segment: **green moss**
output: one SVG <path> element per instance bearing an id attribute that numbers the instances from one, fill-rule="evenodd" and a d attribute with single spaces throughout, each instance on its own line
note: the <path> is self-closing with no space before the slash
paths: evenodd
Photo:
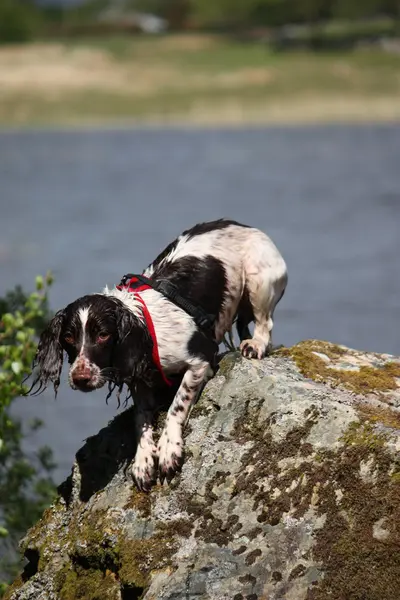
<path id="1" fill-rule="evenodd" d="M 363 394 L 385 392 L 390 390 L 397 389 L 396 377 L 400 377 L 400 364 L 390 362 L 378 368 L 367 366 L 361 366 L 358 371 L 339 371 L 337 377 L 338 383 L 340 383 L 355 393 Z"/>
<path id="2" fill-rule="evenodd" d="M 212 402 L 212 398 L 208 396 L 207 392 L 203 390 L 201 397 L 197 403 L 193 407 L 190 414 L 191 420 L 200 416 L 206 416 L 210 415 L 210 408 L 212 404 L 208 404 L 208 401 Z"/>
<path id="3" fill-rule="evenodd" d="M 183 518 L 181 519 L 176 519 L 172 522 L 159 523 L 158 528 L 159 533 L 166 538 L 171 537 L 171 533 L 184 538 L 189 538 L 193 529 L 193 525 L 191 521 L 187 519 Z"/>
<path id="4" fill-rule="evenodd" d="M 306 437 L 317 417 L 316 408 L 306 414 L 304 425 L 288 434 L 283 441 L 275 441 L 271 434 L 271 421 L 259 425 L 259 408 L 249 402 L 245 415 L 236 425 L 236 439 L 243 442 L 253 441 L 253 447 L 242 456 L 243 469 L 237 479 L 233 494 L 242 494 L 253 498 L 253 509 L 258 511 L 258 522 L 274 526 L 279 524 L 283 516 L 288 513 L 294 518 L 302 518 L 312 505 L 319 516 L 325 516 L 325 525 L 315 532 L 315 544 L 309 557 L 324 573 L 323 579 L 307 591 L 307 600 L 325 600 L 330 597 L 339 600 L 397 600 L 400 579 L 400 464 L 387 448 L 387 436 L 376 431 L 370 422 L 352 423 L 342 437 L 340 446 L 336 451 L 319 449 L 318 460 L 308 454 L 307 460 L 301 461 L 303 445 Z M 373 536 L 374 524 L 386 517 L 387 538 L 384 543 Z M 282 458 L 293 458 L 294 467 L 282 467 Z M 295 568 L 290 577 L 303 577 L 303 569 Z M 259 484 L 268 479 L 269 489 L 265 491 Z M 263 527 L 257 535 L 268 535 Z M 371 471 L 365 472 L 366 464 Z"/>
<path id="5" fill-rule="evenodd" d="M 76 515 L 69 525 L 67 535 L 67 540 L 70 544 L 73 554 L 80 559 L 88 562 L 89 566 L 96 568 L 106 568 L 108 562 L 114 562 L 114 550 L 108 541 L 109 536 L 113 534 L 116 529 L 111 518 L 108 517 L 106 510 L 89 511 L 80 516 Z"/>
<path id="6" fill-rule="evenodd" d="M 325 355 L 332 360 L 336 359 L 346 354 L 347 350 L 339 346 L 329 342 L 320 340 L 305 340 L 290 348 L 282 347 L 276 351 L 276 355 L 283 355 L 296 356 L 297 360 L 300 362 L 308 359 L 310 353 L 317 352 Z"/>
<path id="7" fill-rule="evenodd" d="M 2 597 L 2 600 L 10 600 L 11 596 L 17 591 L 24 585 L 24 582 L 21 575 L 19 575 L 14 581 L 7 589 Z"/>
<path id="8" fill-rule="evenodd" d="M 358 446 L 372 451 L 378 448 L 383 448 L 388 438 L 383 434 L 378 434 L 370 423 L 353 422 L 349 426 L 347 430 L 342 437 L 341 440 L 346 446 Z"/>
<path id="9" fill-rule="evenodd" d="M 140 590 L 146 587 L 153 571 L 171 566 L 171 558 L 177 548 L 177 536 L 189 537 L 192 526 L 187 519 L 159 524 L 152 538 L 135 540 L 126 539 L 112 513 L 105 510 L 82 511 L 83 506 L 79 506 L 70 516 L 70 521 L 68 525 L 53 521 L 51 527 L 47 527 L 51 520 L 49 511 L 45 513 L 42 520 L 33 531 L 34 537 L 27 542 L 30 548 L 35 541 L 40 558 L 39 571 L 46 567 L 45 555 L 52 552 L 53 544 L 68 548 L 68 561 L 64 568 L 59 571 L 55 579 L 55 586 L 61 600 L 83 599 L 98 600 L 120 598 L 119 592 L 121 585 Z M 143 513 L 149 511 L 149 505 L 143 494 L 134 491 L 129 502 Z"/>
<path id="10" fill-rule="evenodd" d="M 232 494 L 234 496 L 240 493 L 250 494 L 253 499 L 253 510 L 262 510 L 256 519 L 260 523 L 267 523 L 273 526 L 278 524 L 283 514 L 289 511 L 295 498 L 297 516 L 301 516 L 308 509 L 309 501 L 308 493 L 303 493 L 303 488 L 300 484 L 291 492 L 287 492 L 294 480 L 304 476 L 309 468 L 310 462 L 304 463 L 303 472 L 291 469 L 283 473 L 279 464 L 282 459 L 303 456 L 303 448 L 307 445 L 306 439 L 318 417 L 318 411 L 314 405 L 304 413 L 305 420 L 303 425 L 297 427 L 288 432 L 284 440 L 278 442 L 273 439 L 271 431 L 272 417 L 265 422 L 260 422 L 259 417 L 260 407 L 251 406 L 247 402 L 245 418 L 241 418 L 235 425 L 235 438 L 240 442 L 245 443 L 250 441 L 254 442 L 250 450 L 244 454 L 242 459 L 243 469 L 236 481 Z M 260 489 L 259 482 L 263 478 L 268 479 L 272 478 L 271 489 L 278 489 L 280 493 L 277 498 L 268 490 Z M 310 452 L 307 446 L 306 456 Z"/>
<path id="11" fill-rule="evenodd" d="M 24 552 L 29 544 L 34 544 L 39 538 L 43 538 L 43 534 L 47 532 L 47 526 L 54 521 L 58 513 L 63 513 L 67 509 L 64 503 L 59 497 L 49 508 L 45 509 L 40 519 L 27 533 L 21 546 L 21 551 Z"/>
<path id="12" fill-rule="evenodd" d="M 114 574 L 110 571 L 103 573 L 97 570 L 89 569 L 84 569 L 76 565 L 74 569 L 65 567 L 57 576 L 58 592 L 60 600 L 120 600 L 120 586 Z"/>
<path id="13" fill-rule="evenodd" d="M 118 543 L 118 550 L 119 562 L 118 577 L 123 585 L 132 586 L 139 588 L 146 588 L 149 583 L 152 572 L 162 569 L 170 569 L 172 566 L 171 558 L 178 548 L 178 542 L 177 537 L 189 537 L 192 530 L 192 524 L 186 519 L 181 519 L 168 522 L 159 523 L 157 528 L 154 534 L 151 538 L 138 540 L 120 539 Z"/>
<path id="14" fill-rule="evenodd" d="M 241 361 L 241 356 L 240 352 L 230 352 L 223 357 L 219 364 L 217 375 L 221 375 L 228 379 L 233 369 L 237 363 Z"/>
<path id="15" fill-rule="evenodd" d="M 333 597 L 338 600 L 353 599 L 384 600 L 397 600 L 400 577 L 400 532 L 398 526 L 400 518 L 400 481 L 390 475 L 390 470 L 393 465 L 393 458 L 382 444 L 382 437 L 373 435 L 370 425 L 366 429 L 364 424 L 355 431 L 353 427 L 347 440 L 350 444 L 341 449 L 331 465 L 331 478 L 325 488 L 318 508 L 321 515 L 326 513 L 326 524 L 316 537 L 316 545 L 313 558 L 322 563 L 325 574 L 324 578 L 317 587 L 309 591 L 307 598 L 311 600 L 324 600 L 328 597 Z M 373 537 L 373 524 L 385 517 L 388 517 L 388 538 L 383 543 Z M 374 473 L 373 479 L 366 481 L 360 475 L 361 462 L 372 462 Z M 343 495 L 339 506 L 335 492 L 339 488 Z"/>
<path id="16" fill-rule="evenodd" d="M 239 443 L 253 442 L 253 447 L 242 457 L 243 470 L 236 480 L 232 494 L 232 497 L 242 492 L 251 495 L 253 499 L 253 510 L 262 509 L 258 519 L 260 523 L 268 522 L 271 526 L 278 524 L 282 514 L 290 509 L 290 496 L 284 490 L 289 487 L 295 475 L 291 473 L 280 476 L 279 461 L 290 456 L 303 455 L 303 449 L 306 445 L 305 439 L 315 423 L 319 413 L 314 405 L 307 410 L 305 416 L 305 423 L 289 432 L 283 442 L 279 444 L 273 441 L 270 429 L 271 422 L 260 422 L 258 416 L 262 403 L 254 399 L 250 407 L 250 400 L 246 404 L 246 417 L 235 423 L 234 436 Z M 204 501 L 184 497 L 183 506 L 197 520 L 195 536 L 209 543 L 216 543 L 221 546 L 225 546 L 234 539 L 243 526 L 236 515 L 231 515 L 225 522 L 213 516 L 212 507 L 213 503 L 218 499 L 218 492 L 213 490 L 224 482 L 229 473 L 217 472 L 214 478 L 207 483 Z M 284 491 L 278 498 L 272 498 L 270 493 L 260 489 L 259 482 L 263 477 L 268 478 L 274 474 L 277 478 Z M 256 528 L 253 535 L 257 535 L 262 532 L 262 528 Z M 255 466 L 248 473 L 247 466 Z M 304 454 L 309 455 L 308 446 Z"/>
<path id="17" fill-rule="evenodd" d="M 68 524 L 59 519 L 58 513 L 61 508 L 56 506 L 45 511 L 40 522 L 28 533 L 23 550 L 34 547 L 39 554 L 38 571 L 46 570 L 48 556 L 53 554 L 54 547 L 67 547 L 70 559 L 64 569 L 59 571 L 55 580 L 55 584 L 61 600 L 69 600 L 75 598 L 89 598 L 95 600 L 103 598 L 119 598 L 113 590 L 117 585 L 115 581 L 115 573 L 118 568 L 119 558 L 116 546 L 112 539 L 118 528 L 105 510 L 82 513 L 77 509 L 71 513 Z"/>
<path id="18" fill-rule="evenodd" d="M 372 423 L 380 423 L 386 427 L 396 429 L 400 429 L 400 412 L 393 409 L 388 406 L 375 406 L 360 404 L 357 408 L 357 412 L 361 420 L 367 420 Z"/>
<path id="19" fill-rule="evenodd" d="M 135 540 L 121 540 L 118 547 L 120 567 L 118 571 L 118 576 L 123 584 L 143 588 L 148 586 L 152 571 L 170 567 L 171 558 L 177 548 L 177 543 L 173 539 L 173 528 L 169 532 L 165 530 L 157 533 L 149 539 Z"/>
<path id="20" fill-rule="evenodd" d="M 124 507 L 126 509 L 133 509 L 139 513 L 142 517 L 146 518 L 150 516 L 151 512 L 151 498 L 150 494 L 146 493 L 133 489 L 130 497 Z"/>
<path id="21" fill-rule="evenodd" d="M 227 515 L 226 519 L 222 520 L 214 516 L 212 509 L 214 502 L 218 500 L 218 495 L 214 490 L 219 486 L 224 484 L 226 480 L 231 474 L 229 471 L 217 471 L 213 478 L 206 483 L 204 496 L 200 499 L 199 497 L 187 494 L 185 491 L 181 490 L 178 495 L 179 500 L 182 510 L 186 511 L 192 517 L 191 524 L 192 529 L 195 523 L 195 528 L 194 537 L 198 538 L 207 543 L 215 543 L 221 546 L 227 546 L 229 542 L 233 540 L 236 534 L 242 527 L 238 516 L 233 514 Z"/>
<path id="22" fill-rule="evenodd" d="M 108 514 L 102 511 L 86 514 L 81 524 L 77 523 L 75 527 L 69 534 L 73 549 L 72 560 L 73 571 L 77 576 L 77 581 L 84 577 L 85 585 L 102 586 L 111 584 L 105 575 L 110 572 L 121 584 L 141 589 L 147 587 L 152 571 L 168 567 L 171 563 L 171 558 L 177 547 L 176 536 L 188 531 L 187 522 L 175 522 L 160 524 L 152 538 L 129 540 L 123 536 L 120 529 Z M 70 574 L 69 578 L 73 581 L 74 576 Z M 78 544 L 80 539 L 85 544 Z"/>
<path id="23" fill-rule="evenodd" d="M 356 371 L 335 368 L 334 362 L 329 365 L 321 358 L 315 354 L 315 352 L 324 354 L 333 361 L 344 355 L 347 351 L 340 347 L 326 342 L 310 340 L 299 343 L 291 348 L 284 348 L 279 351 L 280 355 L 289 356 L 294 360 L 301 373 L 308 378 L 335 386 L 342 386 L 357 394 L 364 394 L 374 393 L 378 395 L 397 388 L 396 378 L 400 378 L 400 364 L 395 362 L 389 362 L 381 367 L 362 366 Z"/>
<path id="24" fill-rule="evenodd" d="M 59 498 L 51 506 L 44 511 L 41 518 L 27 533 L 20 545 L 20 551 L 25 554 L 32 548 L 37 550 L 39 555 L 39 560 L 37 566 L 38 571 L 42 571 L 46 567 L 47 561 L 46 552 L 47 548 L 51 554 L 52 545 L 59 543 L 60 537 L 57 528 L 48 526 L 54 524 L 58 519 L 60 514 L 64 513 L 66 509 L 65 503 Z"/>

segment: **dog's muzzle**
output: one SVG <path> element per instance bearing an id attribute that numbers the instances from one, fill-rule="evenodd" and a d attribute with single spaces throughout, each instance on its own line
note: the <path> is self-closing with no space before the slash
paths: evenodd
<path id="1" fill-rule="evenodd" d="M 102 386 L 104 382 L 100 375 L 100 370 L 97 365 L 90 363 L 85 357 L 80 357 L 71 368 L 69 375 L 69 382 L 71 387 L 81 391 L 88 392 Z"/>

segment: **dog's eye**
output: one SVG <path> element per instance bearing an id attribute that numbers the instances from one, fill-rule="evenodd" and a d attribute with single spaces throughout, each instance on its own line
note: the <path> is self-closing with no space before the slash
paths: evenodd
<path id="1" fill-rule="evenodd" d="M 110 334 L 104 333 L 102 333 L 98 335 L 97 340 L 98 343 L 104 343 L 109 340 L 110 336 L 111 338 Z"/>
<path id="2" fill-rule="evenodd" d="M 66 343 L 71 345 L 74 344 L 74 340 L 75 341 L 72 335 L 66 335 L 64 338 L 64 340 Z"/>

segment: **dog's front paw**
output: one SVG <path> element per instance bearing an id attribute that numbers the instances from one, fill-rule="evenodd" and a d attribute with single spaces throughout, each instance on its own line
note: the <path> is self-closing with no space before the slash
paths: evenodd
<path id="1" fill-rule="evenodd" d="M 261 359 L 265 357 L 267 353 L 268 347 L 265 343 L 260 341 L 256 339 L 252 339 L 248 340 L 243 340 L 240 345 L 240 350 L 243 357 L 248 358 L 257 359 Z"/>
<path id="2" fill-rule="evenodd" d="M 165 479 L 169 484 L 177 472 L 181 470 L 184 458 L 183 453 L 183 443 L 181 435 L 173 435 L 165 429 L 161 436 L 158 448 L 159 468 L 159 473 L 161 484 Z"/>
<path id="3" fill-rule="evenodd" d="M 157 480 L 156 461 L 156 448 L 148 445 L 143 447 L 138 447 L 131 470 L 133 479 L 138 489 L 144 492 L 149 492 Z"/>

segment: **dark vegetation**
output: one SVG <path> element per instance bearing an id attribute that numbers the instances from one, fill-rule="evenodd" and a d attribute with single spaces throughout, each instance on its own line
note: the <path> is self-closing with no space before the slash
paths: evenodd
<path id="1" fill-rule="evenodd" d="M 163 20 L 164 28 L 173 31 L 191 30 L 216 31 L 252 39 L 256 37 L 268 42 L 276 48 L 344 49 L 365 42 L 373 43 L 399 34 L 400 6 L 398 0 L 127 0 L 116 7 L 110 0 L 83 0 L 78 5 L 38 3 L 33 0 L 3 0 L 0 4 L 0 43 L 23 42 L 39 38 L 68 37 L 78 35 L 95 35 L 114 32 L 138 33 L 145 30 L 138 15 L 143 13 L 154 15 Z"/>
<path id="2" fill-rule="evenodd" d="M 50 314 L 47 301 L 46 288 L 51 283 L 50 276 L 45 281 L 39 277 L 36 282 L 36 292 L 28 295 L 18 286 L 0 299 L 0 558 L 0 598 L 8 583 L 22 569 L 17 552 L 17 545 L 20 538 L 39 517 L 54 498 L 55 488 L 51 475 L 54 465 L 51 448 L 47 447 L 40 447 L 35 454 L 28 454 L 24 449 L 23 440 L 43 425 L 38 419 L 34 420 L 26 431 L 12 413 L 12 405 L 24 390 L 23 381 L 29 373 L 36 346 L 36 334 L 43 326 Z"/>

